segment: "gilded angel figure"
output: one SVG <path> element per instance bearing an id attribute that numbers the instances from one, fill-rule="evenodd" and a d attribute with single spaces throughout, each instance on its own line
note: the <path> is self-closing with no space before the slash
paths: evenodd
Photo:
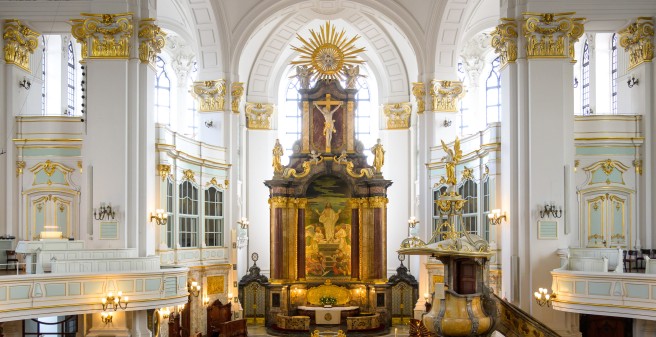
<path id="1" fill-rule="evenodd" d="M 454 144 L 454 148 L 450 149 L 443 140 L 441 140 L 442 146 L 444 150 L 447 155 L 441 159 L 446 163 L 446 167 L 445 165 L 447 176 L 446 183 L 455 186 L 457 182 L 455 170 L 457 164 L 462 157 L 462 152 L 460 148 L 460 140 L 456 137 Z"/>

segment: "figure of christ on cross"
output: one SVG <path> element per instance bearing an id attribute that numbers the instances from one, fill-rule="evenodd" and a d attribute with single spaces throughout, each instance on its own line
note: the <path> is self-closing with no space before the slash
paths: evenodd
<path id="1" fill-rule="evenodd" d="M 323 134 L 326 139 L 326 152 L 331 153 L 331 148 L 332 134 L 336 132 L 336 131 L 332 117 L 335 111 L 340 108 L 343 102 L 339 101 L 335 101 L 331 100 L 331 94 L 326 94 L 326 99 L 322 101 L 313 102 L 316 107 L 322 114 L 325 120 L 324 125 Z M 336 107 L 331 110 L 332 105 L 336 105 Z"/>

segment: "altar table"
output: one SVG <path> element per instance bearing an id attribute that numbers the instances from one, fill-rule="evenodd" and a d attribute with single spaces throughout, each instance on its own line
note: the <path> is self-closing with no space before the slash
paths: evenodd
<path id="1" fill-rule="evenodd" d="M 342 316 L 346 317 L 350 316 L 357 315 L 359 311 L 359 307 L 355 306 L 339 306 L 327 308 L 326 307 L 310 306 L 298 306 L 299 314 L 308 316 L 315 321 L 315 324 L 340 324 Z"/>

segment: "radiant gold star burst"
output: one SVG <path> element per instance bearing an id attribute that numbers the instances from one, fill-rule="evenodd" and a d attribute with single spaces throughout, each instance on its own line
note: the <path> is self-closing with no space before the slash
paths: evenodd
<path id="1" fill-rule="evenodd" d="M 321 28 L 318 34 L 313 30 L 310 30 L 311 38 L 307 41 L 297 33 L 297 39 L 303 43 L 303 47 L 298 47 L 292 46 L 292 49 L 300 53 L 299 60 L 290 62 L 293 65 L 302 65 L 307 66 L 314 72 L 314 79 L 342 79 L 341 71 L 345 65 L 351 66 L 364 63 L 364 61 L 357 58 L 357 55 L 365 50 L 364 48 L 358 48 L 354 46 L 355 41 L 360 37 L 356 36 L 350 39 L 344 37 L 345 31 L 337 33 L 336 27 L 328 21 Z"/>

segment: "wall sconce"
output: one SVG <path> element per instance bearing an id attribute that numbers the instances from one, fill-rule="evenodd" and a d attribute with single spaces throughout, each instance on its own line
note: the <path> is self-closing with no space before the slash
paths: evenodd
<path id="1" fill-rule="evenodd" d="M 248 228 L 250 224 L 247 218 L 243 217 L 236 223 L 240 225 L 240 228 L 239 233 L 237 239 L 237 248 L 242 249 L 240 248 L 244 248 L 247 245 L 248 241 Z"/>
<path id="2" fill-rule="evenodd" d="M 424 292 L 425 306 L 425 312 L 429 312 L 432 307 L 432 298 L 430 293 L 426 292 L 425 294 Z"/>
<path id="3" fill-rule="evenodd" d="M 112 313 L 102 312 L 101 314 L 101 318 L 102 322 L 106 325 L 110 323 L 112 323 L 113 317 Z"/>
<path id="4" fill-rule="evenodd" d="M 19 87 L 21 87 L 27 90 L 29 90 L 31 87 L 31 82 L 25 78 L 23 80 L 19 81 Z"/>
<path id="5" fill-rule="evenodd" d="M 578 78 L 576 77 L 574 77 L 573 83 L 573 87 L 576 88 L 578 87 L 579 83 Z"/>
<path id="6" fill-rule="evenodd" d="M 627 82 L 628 87 L 631 88 L 635 85 L 638 85 L 639 83 L 639 79 L 635 78 L 632 74 L 631 78 L 628 79 Z"/>
<path id="7" fill-rule="evenodd" d="M 419 222 L 420 224 L 420 221 L 416 218 L 413 216 L 411 216 L 409 220 L 408 218 L 408 226 L 412 229 L 414 229 Z"/>
<path id="8" fill-rule="evenodd" d="M 204 296 L 202 300 L 203 307 L 204 306 L 208 306 L 209 302 L 210 301 L 208 296 Z"/>
<path id="9" fill-rule="evenodd" d="M 505 212 L 501 213 L 501 209 L 493 209 L 488 215 L 489 221 L 490 219 L 491 224 L 496 225 L 500 225 L 502 220 L 503 220 L 507 221 L 507 217 Z"/>
<path id="10" fill-rule="evenodd" d="M 159 311 L 160 317 L 163 319 L 167 319 L 170 317 L 171 313 L 170 309 L 167 307 L 163 308 L 160 308 Z"/>
<path id="11" fill-rule="evenodd" d="M 118 291 L 116 297 L 113 292 L 109 292 L 105 297 L 101 299 L 103 311 L 107 310 L 108 307 L 113 309 L 115 312 L 119 308 L 125 310 L 128 305 L 128 296 L 122 297 L 122 291 Z"/>
<path id="12" fill-rule="evenodd" d="M 168 216 L 165 211 L 161 209 L 156 209 L 155 214 L 151 213 L 150 220 L 152 223 L 154 219 L 157 225 L 165 225 L 167 224 Z"/>
<path id="13" fill-rule="evenodd" d="M 248 229 L 248 228 L 250 224 L 247 218 L 246 217 L 242 217 L 237 223 L 239 224 L 241 229 Z"/>
<path id="14" fill-rule="evenodd" d="M 205 121 L 204 123 L 207 128 L 211 128 L 215 126 L 214 125 L 213 121 L 209 120 L 211 121 Z"/>
<path id="15" fill-rule="evenodd" d="M 188 291 L 190 295 L 190 300 L 192 295 L 195 297 L 198 297 L 200 293 L 201 287 L 196 281 L 192 281 L 188 286 Z"/>
<path id="16" fill-rule="evenodd" d="M 562 208 L 557 209 L 553 201 L 549 204 L 545 204 L 543 210 L 539 210 L 541 211 L 539 213 L 541 218 L 548 217 L 546 218 L 552 217 L 557 218 L 561 218 L 562 216 Z"/>
<path id="17" fill-rule="evenodd" d="M 443 123 L 443 126 L 446 127 L 450 127 L 452 125 L 452 121 L 450 120 L 445 119 Z"/>
<path id="18" fill-rule="evenodd" d="M 549 294 L 547 289 L 545 288 L 539 288 L 538 292 L 535 292 L 534 295 L 537 302 L 540 306 L 545 306 L 549 307 L 551 306 L 551 302 L 556 298 L 556 294 L 555 293 Z"/>
<path id="19" fill-rule="evenodd" d="M 115 219 L 115 212 L 112 208 L 111 203 L 109 203 L 106 207 L 105 203 L 101 203 L 100 205 L 100 209 L 99 213 L 94 207 L 94 218 L 97 220 L 104 220 L 105 218 L 109 219 L 111 217 L 112 220 Z"/>

